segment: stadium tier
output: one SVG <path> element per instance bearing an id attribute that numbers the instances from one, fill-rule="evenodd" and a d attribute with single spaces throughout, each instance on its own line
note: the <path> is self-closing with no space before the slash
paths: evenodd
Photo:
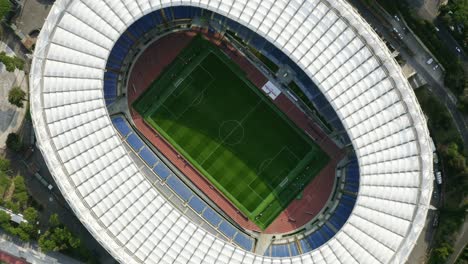
<path id="1" fill-rule="evenodd" d="M 116 260 L 123 263 L 405 263 L 424 225 L 432 190 L 432 151 L 425 119 L 412 90 L 391 54 L 369 25 L 343 0 L 274 1 L 270 0 L 155 1 L 141 0 L 56 0 L 37 41 L 30 75 L 31 99 L 31 113 L 39 147 L 57 185 L 79 219 Z M 287 243 L 273 243 L 263 252 L 252 252 L 253 239 L 231 224 L 208 205 L 166 167 L 125 121 L 117 121 L 109 116 L 107 108 L 123 96 L 122 69 L 132 61 L 128 56 L 148 32 L 162 32 L 177 20 L 186 20 L 186 26 L 198 22 L 202 26 L 209 22 L 208 32 L 235 32 L 235 36 L 265 54 L 278 65 L 290 67 L 296 74 L 299 86 L 319 111 L 338 133 L 343 133 L 354 149 L 355 156 L 344 169 L 344 187 L 332 212 L 316 228 L 301 235 L 299 240 Z M 132 157 L 135 153 L 180 200 L 185 201 L 191 212 L 209 225 L 196 223 L 155 187 Z M 222 232 L 221 237 L 212 232 Z"/>

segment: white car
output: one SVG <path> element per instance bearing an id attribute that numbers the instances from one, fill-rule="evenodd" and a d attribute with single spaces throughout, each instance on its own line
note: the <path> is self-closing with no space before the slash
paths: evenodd
<path id="1" fill-rule="evenodd" d="M 431 65 L 434 60 L 433 58 L 429 58 L 426 62 L 426 64 L 430 65 L 430 63 Z"/>
<path id="2" fill-rule="evenodd" d="M 438 70 L 439 65 L 437 63 L 432 69 L 435 71 L 437 68 Z"/>
<path id="3" fill-rule="evenodd" d="M 459 54 L 460 52 L 461 54 L 461 49 L 459 47 L 455 47 L 455 48 Z"/>
<path id="4" fill-rule="evenodd" d="M 398 16 L 396 15 L 394 15 L 395 20 L 399 22 L 400 20 Z"/>
<path id="5" fill-rule="evenodd" d="M 441 30 L 437 27 L 435 27 L 435 30 L 438 32 Z"/>

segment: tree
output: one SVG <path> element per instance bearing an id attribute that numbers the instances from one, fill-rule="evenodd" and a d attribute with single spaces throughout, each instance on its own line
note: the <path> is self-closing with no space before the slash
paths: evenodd
<path id="1" fill-rule="evenodd" d="M 447 243 L 442 243 L 441 246 L 435 249 L 434 248 L 434 252 L 436 259 L 442 262 L 445 262 L 449 256 L 453 253 L 453 249 L 452 246 Z"/>
<path id="2" fill-rule="evenodd" d="M 11 11 L 12 6 L 10 2 L 11 1 L 5 0 L 0 0 L 0 20 L 3 20 L 6 15 Z"/>
<path id="3" fill-rule="evenodd" d="M 8 96 L 8 100 L 11 104 L 15 105 L 20 108 L 23 107 L 23 101 L 25 100 L 26 94 L 20 87 L 12 87 L 14 88 L 10 89 Z"/>
<path id="4" fill-rule="evenodd" d="M 10 169 L 10 160 L 4 158 L 0 158 L 0 171 L 4 172 L 5 173 L 9 171 Z"/>
<path id="5" fill-rule="evenodd" d="M 38 217 L 38 213 L 37 210 L 31 207 L 27 207 L 23 212 L 24 219 L 28 221 L 31 224 L 35 224 L 35 221 L 36 223 Z"/>
<path id="6" fill-rule="evenodd" d="M 64 250 L 70 248 L 77 248 L 81 245 L 81 241 L 78 238 L 74 237 L 68 229 L 64 227 L 60 228 L 61 227 L 57 227 L 52 229 L 45 232 L 39 239 L 39 245 L 43 251 L 59 251 Z"/>
<path id="7" fill-rule="evenodd" d="M 14 133 L 10 133 L 7 137 L 6 144 L 7 148 L 11 150 L 16 152 L 20 151 L 22 147 L 22 143 L 21 139 L 18 134 Z"/>
<path id="8" fill-rule="evenodd" d="M 10 215 L 4 211 L 2 210 L 0 210 L 0 225 L 3 226 L 3 224 L 8 223 L 8 225 L 11 219 Z"/>
<path id="9" fill-rule="evenodd" d="M 60 225 L 61 224 L 59 219 L 58 214 L 55 213 L 53 214 L 49 217 L 49 223 L 51 227 L 56 227 Z"/>
<path id="10" fill-rule="evenodd" d="M 38 242 L 40 249 L 45 252 L 51 251 L 55 251 L 57 247 L 57 245 L 54 240 L 49 239 L 50 235 L 50 231 L 46 231 L 39 239 Z"/>
<path id="11" fill-rule="evenodd" d="M 23 221 L 16 229 L 16 233 L 20 238 L 21 240 L 26 241 L 30 240 L 31 239 L 31 235 L 34 235 L 35 231 L 35 230 L 34 226 L 28 223 L 24 223 Z"/>

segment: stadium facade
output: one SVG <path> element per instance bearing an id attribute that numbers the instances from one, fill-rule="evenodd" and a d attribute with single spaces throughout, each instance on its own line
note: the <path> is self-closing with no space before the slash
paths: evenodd
<path id="1" fill-rule="evenodd" d="M 88 0 L 57 0 L 52 9 L 36 45 L 30 78 L 31 96 L 31 112 L 39 147 L 58 186 L 74 212 L 91 233 L 119 262 L 127 263 L 405 263 L 424 225 L 432 192 L 433 166 L 431 145 L 425 119 L 412 90 L 388 50 L 369 25 L 343 0 L 270 1 L 224 0 L 189 1 L 117 0 L 96 1 Z M 105 90 L 105 76 L 109 57 L 118 40 L 134 22 L 146 15 L 161 9 L 180 6 L 190 6 L 208 10 L 236 22 L 266 39 L 270 44 L 280 50 L 306 74 L 332 107 L 353 146 L 359 166 L 359 195 L 351 215 L 340 230 L 317 248 L 289 258 L 275 258 L 258 255 L 214 235 L 193 222 L 161 194 L 141 172 L 128 153 L 112 122 L 106 105 L 110 103 Z"/>

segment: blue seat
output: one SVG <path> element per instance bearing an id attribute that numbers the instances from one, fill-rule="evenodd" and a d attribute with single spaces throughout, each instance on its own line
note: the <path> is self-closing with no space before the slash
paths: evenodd
<path id="1" fill-rule="evenodd" d="M 356 200 L 356 197 L 350 196 L 352 195 L 344 194 L 343 194 L 341 198 L 344 201 L 346 201 L 351 204 L 355 204 Z"/>
<path id="2" fill-rule="evenodd" d="M 165 12 L 164 13 L 168 22 L 172 21 L 173 20 L 174 20 L 172 13 L 170 9 L 171 8 L 164 8 L 166 9 L 162 9 L 161 12 Z"/>
<path id="3" fill-rule="evenodd" d="M 117 97 L 117 80 L 104 80 L 104 98 L 107 99 L 113 99 Z"/>
<path id="4" fill-rule="evenodd" d="M 126 137 L 131 131 L 131 130 L 129 126 L 125 120 L 121 117 L 115 117 L 117 118 L 113 118 L 112 121 L 114 125 L 119 132 L 123 137 Z"/>
<path id="5" fill-rule="evenodd" d="M 158 163 L 153 170 L 158 176 L 164 180 L 170 175 L 170 171 L 164 164 L 160 163 Z"/>
<path id="6" fill-rule="evenodd" d="M 335 213 L 343 219 L 347 220 L 349 216 L 351 213 L 352 207 L 348 205 L 343 204 L 345 203 L 340 203 L 336 209 Z"/>
<path id="7" fill-rule="evenodd" d="M 175 176 L 173 175 L 167 179 L 167 183 L 169 187 L 175 191 L 183 200 L 187 201 L 193 196 L 193 192 L 179 179 Z"/>
<path id="8" fill-rule="evenodd" d="M 330 227 L 329 228 L 326 224 L 322 226 L 321 230 L 325 233 L 329 240 L 331 238 L 335 235 L 335 233 Z"/>
<path id="9" fill-rule="evenodd" d="M 266 41 L 264 38 L 256 34 L 254 34 L 251 39 L 250 38 L 249 44 L 259 50 L 263 49 L 264 46 Z"/>
<path id="10" fill-rule="evenodd" d="M 338 214 L 334 213 L 330 218 L 328 221 L 328 222 L 338 230 L 343 226 L 346 221 L 346 219 L 341 218 Z"/>
<path id="11" fill-rule="evenodd" d="M 271 257 L 286 257 L 290 256 L 290 255 L 287 244 L 279 244 L 277 245 L 271 245 Z"/>
<path id="12" fill-rule="evenodd" d="M 317 242 L 318 238 L 315 237 L 318 235 L 313 235 L 316 233 L 314 233 L 309 235 L 305 238 L 306 240 L 309 244 L 312 249 L 316 249 L 318 247 L 318 243 Z"/>
<path id="13" fill-rule="evenodd" d="M 118 77 L 118 74 L 110 71 L 108 71 L 104 73 L 104 79 L 107 80 L 113 80 L 117 81 Z"/>
<path id="14" fill-rule="evenodd" d="M 153 21 L 154 25 L 155 26 L 159 25 L 164 22 L 163 21 L 161 14 L 159 13 L 161 12 L 154 12 L 148 15 L 148 17 Z"/>
<path id="15" fill-rule="evenodd" d="M 229 238 L 232 239 L 236 233 L 236 229 L 229 223 L 223 220 L 219 226 L 219 230 L 225 235 Z"/>
<path id="16" fill-rule="evenodd" d="M 229 19 L 227 19 L 226 22 L 226 24 L 231 30 L 236 32 L 238 27 L 241 25 L 237 22 L 233 20 Z"/>
<path id="17" fill-rule="evenodd" d="M 156 156 L 149 148 L 145 146 L 140 152 L 139 154 L 143 160 L 147 163 L 150 168 L 151 168 L 155 165 L 158 160 Z"/>
<path id="18" fill-rule="evenodd" d="M 315 249 L 319 247 L 324 244 L 327 240 L 322 234 L 319 229 L 313 233 L 306 237 L 307 240 L 312 247 L 312 249 Z"/>
<path id="19" fill-rule="evenodd" d="M 312 247 L 306 239 L 307 238 L 302 238 L 304 239 L 299 240 L 299 243 L 302 249 L 303 254 L 304 253 L 308 252 L 312 250 Z"/>
<path id="20" fill-rule="evenodd" d="M 234 238 L 234 242 L 238 245 L 245 250 L 251 251 L 253 249 L 254 241 L 253 239 L 244 234 L 240 232 L 238 232 L 236 236 Z"/>
<path id="21" fill-rule="evenodd" d="M 290 244 L 289 242 L 290 253 L 291 251 L 291 256 L 296 256 L 300 254 L 299 251 L 297 244 L 295 242 L 291 242 Z"/>
<path id="22" fill-rule="evenodd" d="M 217 227 L 221 221 L 222 220 L 220 216 L 212 209 L 209 207 L 207 207 L 203 213 L 204 214 L 202 214 L 205 219 L 214 226 Z"/>
<path id="23" fill-rule="evenodd" d="M 265 250 L 264 255 L 265 256 L 271 256 L 272 252 L 271 246 L 272 245 L 268 246 L 269 247 Z"/>
<path id="24" fill-rule="evenodd" d="M 324 96 L 323 94 L 317 94 L 317 96 L 312 99 L 314 103 L 320 112 L 323 108 L 330 105 L 328 101 Z"/>
<path id="25" fill-rule="evenodd" d="M 194 195 L 190 200 L 188 203 L 188 205 L 192 208 L 198 213 L 200 214 L 207 205 L 206 204 L 206 203 L 201 200 L 201 199 Z"/>
<path id="26" fill-rule="evenodd" d="M 138 152 L 144 145 L 144 144 L 139 137 L 132 133 L 128 136 L 127 141 L 134 150 Z"/>
<path id="27" fill-rule="evenodd" d="M 348 183 L 345 183 L 345 185 L 344 190 L 355 193 L 357 193 L 359 189 L 360 188 L 356 185 Z"/>
<path id="28" fill-rule="evenodd" d="M 177 19 L 182 19 L 191 18 L 190 14 L 191 10 L 191 8 L 187 6 L 177 6 L 172 8 L 174 14 L 174 18 Z"/>

